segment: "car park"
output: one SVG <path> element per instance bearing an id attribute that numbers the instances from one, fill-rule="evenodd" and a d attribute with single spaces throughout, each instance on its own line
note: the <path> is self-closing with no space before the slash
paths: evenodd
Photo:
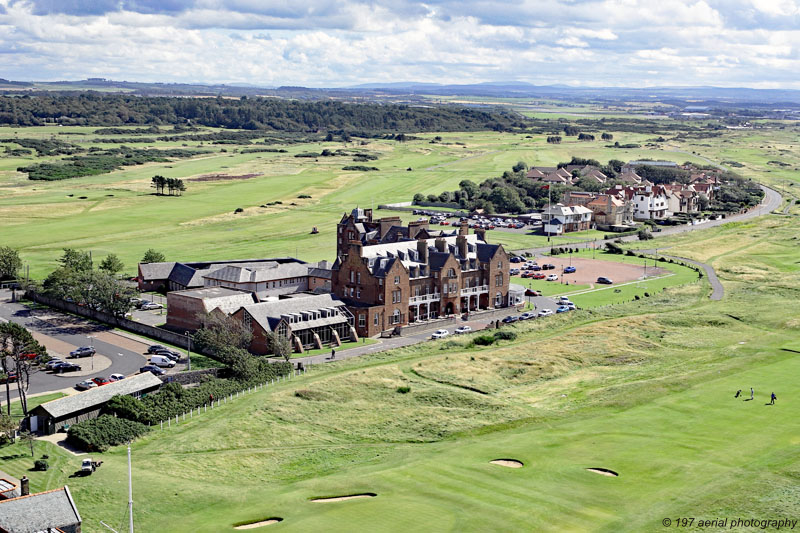
<path id="1" fill-rule="evenodd" d="M 80 347 L 70 352 L 68 358 L 77 358 L 93 356 L 96 352 L 95 347 L 89 347 L 83 346 L 85 347 Z"/>
<path id="2" fill-rule="evenodd" d="M 565 267 L 563 272 L 566 274 L 567 273 L 575 273 L 576 271 L 576 267 L 574 266 L 568 266 L 566 267 Z"/>
<path id="3" fill-rule="evenodd" d="M 550 274 L 546 276 L 546 281 L 558 281 L 558 275 L 554 274 Z"/>
<path id="4" fill-rule="evenodd" d="M 458 334 L 463 334 L 468 333 L 472 331 L 471 327 L 467 325 L 463 325 L 455 329 L 455 333 Z"/>
<path id="5" fill-rule="evenodd" d="M 577 309 L 576 305 L 572 302 L 567 302 L 569 303 L 563 304 L 566 305 L 569 309 L 570 310 L 575 310 Z"/>
<path id="6" fill-rule="evenodd" d="M 558 304 L 562 305 L 566 305 L 571 302 L 567 296 L 562 296 L 558 298 Z"/>
<path id="7" fill-rule="evenodd" d="M 116 373 L 109 375 L 109 380 L 113 382 L 118 381 L 125 379 L 125 376 L 122 374 Z"/>
<path id="8" fill-rule="evenodd" d="M 520 273 L 520 269 L 518 268 L 511 268 L 509 272 L 511 276 L 515 275 L 519 275 Z"/>
<path id="9" fill-rule="evenodd" d="M 541 291 L 535 290 L 528 288 L 530 289 L 526 289 L 525 294 L 527 296 L 535 297 L 539 297 L 543 295 L 542 294 Z"/>
<path id="10" fill-rule="evenodd" d="M 510 316 L 506 316 L 502 321 L 504 323 L 513 323 L 518 321 L 519 319 L 520 318 L 514 315 L 508 315 Z"/>
<path id="11" fill-rule="evenodd" d="M 45 369 L 48 370 L 53 370 L 53 367 L 58 364 L 64 362 L 62 359 L 58 358 L 52 358 L 52 359 L 48 361 L 45 365 Z"/>
<path id="12" fill-rule="evenodd" d="M 530 265 L 529 270 L 536 272 L 542 270 L 542 267 L 538 265 L 535 264 L 531 266 Z"/>
<path id="13" fill-rule="evenodd" d="M 88 389 L 94 388 L 98 386 L 97 384 L 90 380 L 86 380 L 80 382 L 75 385 L 75 388 L 79 390 L 90 390 Z"/>
<path id="14" fill-rule="evenodd" d="M 166 349 L 162 349 L 164 350 L 159 350 L 154 354 L 157 355 L 162 355 L 167 357 L 174 361 L 178 361 L 180 359 L 181 355 L 180 353 L 172 350 Z"/>
<path id="15" fill-rule="evenodd" d="M 556 268 L 555 265 L 551 264 L 546 264 L 542 265 L 542 267 L 543 270 L 552 270 Z"/>
<path id="16" fill-rule="evenodd" d="M 438 330 L 432 334 L 431 338 L 434 339 L 439 339 L 444 338 L 450 335 L 449 331 L 445 329 L 440 329 Z"/>
<path id="17" fill-rule="evenodd" d="M 551 309 L 543 309 L 539 311 L 538 316 L 540 317 L 544 317 L 549 316 L 554 314 L 553 310 Z"/>
<path id="18" fill-rule="evenodd" d="M 525 272 L 521 274 L 521 277 L 524 278 L 528 279 L 529 278 L 533 278 L 535 274 L 532 272 Z"/>
<path id="19" fill-rule="evenodd" d="M 606 284 L 610 285 L 614 282 L 610 279 L 606 277 L 602 277 L 602 276 L 597 278 L 597 283 L 602 284 Z"/>
<path id="20" fill-rule="evenodd" d="M 2 376 L 4 377 L 0 377 L 0 383 L 11 383 L 16 382 L 18 378 L 17 373 L 13 371 L 10 371 L 6 374 Z"/>
<path id="21" fill-rule="evenodd" d="M 524 312 L 519 316 L 519 320 L 527 320 L 532 319 L 536 317 L 536 313 L 532 312 Z"/>
<path id="22" fill-rule="evenodd" d="M 155 375 L 158 376 L 164 375 L 166 372 L 162 369 L 157 366 L 153 365 L 145 365 L 139 369 L 139 372 L 142 373 L 150 372 Z"/>
<path id="23" fill-rule="evenodd" d="M 170 358 L 165 355 L 161 355 L 153 354 L 150 359 L 150 364 L 152 364 L 161 367 L 173 368 L 176 364 L 176 362 Z"/>
<path id="24" fill-rule="evenodd" d="M 72 372 L 81 370 L 81 366 L 70 362 L 63 362 L 54 366 L 52 369 L 54 373 L 61 373 Z"/>
<path id="25" fill-rule="evenodd" d="M 109 379 L 104 377 L 96 377 L 90 380 L 92 381 L 99 386 L 103 386 L 112 383 L 112 380 Z"/>
<path id="26" fill-rule="evenodd" d="M 562 305 L 558 307 L 556 311 L 558 313 L 568 312 L 570 310 L 568 306 L 564 305 Z"/>
<path id="27" fill-rule="evenodd" d="M 524 258 L 523 258 L 519 256 L 512 256 L 510 260 L 511 263 L 519 263 L 524 262 Z"/>

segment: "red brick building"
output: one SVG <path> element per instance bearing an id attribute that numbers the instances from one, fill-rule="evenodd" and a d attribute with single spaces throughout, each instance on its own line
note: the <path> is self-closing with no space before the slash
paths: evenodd
<path id="1" fill-rule="evenodd" d="M 343 301 L 355 318 L 355 327 L 359 336 L 372 336 L 386 330 L 424 320 L 481 309 L 491 309 L 508 305 L 509 259 L 502 246 L 484 242 L 483 234 L 469 234 L 465 225 L 456 233 L 431 232 L 425 222 L 412 222 L 406 227 L 399 226 L 399 218 L 372 220 L 372 211 L 357 209 L 348 215 L 344 215 L 337 228 L 337 259 L 333 266 L 331 283 L 333 294 Z"/>

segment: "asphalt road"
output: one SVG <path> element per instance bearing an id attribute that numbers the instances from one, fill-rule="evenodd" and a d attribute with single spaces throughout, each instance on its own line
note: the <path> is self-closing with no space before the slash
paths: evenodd
<path id="1" fill-rule="evenodd" d="M 37 311 L 33 312 L 20 303 L 10 303 L 11 292 L 3 289 L 0 293 L 0 319 L 17 323 L 32 331 L 54 339 L 58 344 L 57 353 L 63 353 L 66 344 L 73 348 L 92 344 L 99 355 L 107 357 L 111 361 L 111 365 L 96 374 L 85 376 L 77 376 L 69 373 L 57 375 L 39 370 L 31 376 L 29 395 L 60 390 L 74 386 L 77 382 L 97 376 L 107 376 L 112 373 L 118 373 L 128 376 L 136 373 L 147 361 L 144 355 L 130 349 L 132 341 L 119 336 L 119 343 L 111 341 L 117 334 L 104 334 L 102 339 L 98 338 L 88 339 L 87 335 L 95 336 L 99 333 L 112 332 L 111 328 L 79 319 L 82 325 L 68 324 L 60 324 L 46 318 L 60 313 L 54 310 Z M 91 358 L 69 359 L 80 365 L 85 370 L 91 367 Z"/>

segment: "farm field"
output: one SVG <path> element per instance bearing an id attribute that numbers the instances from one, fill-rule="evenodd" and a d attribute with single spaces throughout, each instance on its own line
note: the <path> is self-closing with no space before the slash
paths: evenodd
<path id="1" fill-rule="evenodd" d="M 710 302 L 705 282 L 669 287 L 650 298 L 561 315 L 508 327 L 518 338 L 483 348 L 470 343 L 477 333 L 326 365 L 304 376 L 250 394 L 163 432 L 157 430 L 133 443 L 135 522 L 142 531 L 233 531 L 233 525 L 275 517 L 284 518 L 264 531 L 369 531 L 426 530 L 663 531 L 662 519 L 688 516 L 774 518 L 793 516 L 800 503 L 796 489 L 797 458 L 796 383 L 800 326 L 785 304 L 796 299 L 800 278 L 795 218 L 774 215 L 755 220 L 673 238 L 672 246 L 684 255 L 712 262 L 727 290 L 723 301 Z M 84 518 L 84 531 L 101 531 L 100 519 L 115 527 L 123 523 L 127 496 L 125 450 L 122 446 L 101 455 L 105 465 L 90 477 L 69 479 L 79 460 L 48 443 L 39 442 L 37 454 L 49 453 L 53 467 L 47 473 L 29 472 L 30 454 L 19 444 L 3 449 L 3 469 L 14 475 L 28 474 L 36 491 L 68 483 Z M 310 499 L 368 493 L 376 497 L 316 504 Z M 495 459 L 518 459 L 524 467 L 513 469 L 488 463 Z M 735 391 L 755 387 L 755 402 L 734 399 Z M 586 469 L 606 467 L 620 476 L 600 476 Z M 779 397 L 775 406 L 765 405 L 772 391 Z M 759 238 L 760 246 L 743 246 L 751 238 Z"/>
<path id="2" fill-rule="evenodd" d="M 160 250 L 171 260 L 191 260 L 295 255 L 310 261 L 334 258 L 333 230 L 341 214 L 354 208 L 410 200 L 414 193 L 433 194 L 455 189 L 462 179 L 482 180 L 499 175 L 521 159 L 531 165 L 551 165 L 578 156 L 602 160 L 650 158 L 703 162 L 690 142 L 668 144 L 679 153 L 643 146 L 650 135 L 614 132 L 615 141 L 642 143 L 642 149 L 607 149 L 604 143 L 567 140 L 557 146 L 545 143 L 545 136 L 490 132 L 440 134 L 443 142 L 431 143 L 436 134 L 421 134 L 411 141 L 373 140 L 362 143 L 321 142 L 273 145 L 287 153 L 242 153 L 243 146 L 159 141 L 151 145 L 157 149 L 186 147 L 212 151 L 194 158 L 124 168 L 107 174 L 50 182 L 28 180 L 15 169 L 35 162 L 55 160 L 63 156 L 0 157 L 0 227 L 4 244 L 19 248 L 33 278 L 41 278 L 52 269 L 64 246 L 90 250 L 98 260 L 114 252 L 125 262 L 125 273 L 134 274 L 136 263 L 148 247 Z M 127 135 L 95 135 L 90 127 L 0 128 L 0 138 L 54 138 L 88 147 L 108 148 L 119 145 L 96 142 L 100 139 L 125 139 Z M 369 172 L 341 170 L 354 162 L 350 156 L 308 158 L 293 156 L 305 152 L 320 152 L 324 149 L 343 149 L 376 155 L 378 159 L 368 164 L 381 170 Z M 149 179 L 156 174 L 184 179 L 188 189 L 183 196 L 155 196 Z M 543 245 L 547 237 L 492 231 L 488 239 L 514 249 Z M 761 161 L 773 155 L 748 154 L 744 175 L 762 176 Z M 761 136 L 774 136 L 789 147 L 789 130 L 766 130 Z M 717 154 L 703 147 L 702 153 L 716 160 L 736 156 L 725 150 Z M 776 183 L 791 174 L 782 167 L 766 177 Z M 198 177 L 217 174 L 246 178 L 197 181 Z M 719 150 L 728 149 L 721 138 L 713 138 Z M 552 241 L 555 245 L 572 242 L 569 236 Z M 312 227 L 317 227 L 320 233 L 311 235 Z M 745 135 L 737 131 L 726 135 Z"/>

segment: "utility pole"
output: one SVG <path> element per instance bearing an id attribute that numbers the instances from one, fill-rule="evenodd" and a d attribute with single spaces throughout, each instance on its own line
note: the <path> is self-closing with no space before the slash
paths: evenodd
<path id="1" fill-rule="evenodd" d="M 190 371 L 191 369 L 191 360 L 190 356 L 191 344 L 191 337 L 188 331 L 185 332 L 185 333 L 187 340 L 187 370 Z"/>
<path id="2" fill-rule="evenodd" d="M 129 516 L 129 533 L 134 533 L 133 516 L 133 508 L 132 485 L 132 477 L 131 458 L 131 454 L 130 443 L 127 448 L 128 464 L 129 490 L 128 514 Z"/>

